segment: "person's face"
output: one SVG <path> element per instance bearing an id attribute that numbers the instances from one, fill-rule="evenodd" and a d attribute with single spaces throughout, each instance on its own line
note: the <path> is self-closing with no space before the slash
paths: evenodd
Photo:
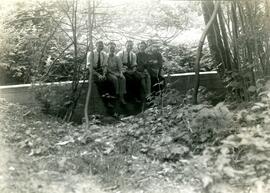
<path id="1" fill-rule="evenodd" d="M 152 52 L 158 52 L 158 46 L 152 46 Z"/>
<path id="2" fill-rule="evenodd" d="M 126 49 L 127 51 L 131 51 L 133 48 L 133 43 L 132 42 L 128 42 L 126 45 Z"/>
<path id="3" fill-rule="evenodd" d="M 144 44 L 140 44 L 139 47 L 140 52 L 145 52 L 146 48 L 146 45 Z"/>
<path id="4" fill-rule="evenodd" d="M 114 54 L 115 50 L 115 45 L 110 45 L 109 50 L 111 54 Z"/>
<path id="5" fill-rule="evenodd" d="M 102 51 L 104 47 L 104 46 L 102 42 L 98 42 L 100 43 L 97 43 L 97 51 Z"/>

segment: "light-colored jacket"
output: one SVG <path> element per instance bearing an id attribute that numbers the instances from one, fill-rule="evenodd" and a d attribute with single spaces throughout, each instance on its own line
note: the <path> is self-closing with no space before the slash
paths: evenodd
<path id="1" fill-rule="evenodd" d="M 107 65 L 108 56 L 107 55 L 104 51 L 101 51 L 100 56 L 101 67 L 106 67 Z M 97 66 L 98 58 L 98 54 L 97 50 L 94 50 L 94 59 L 93 68 L 96 68 Z M 87 55 L 87 66 L 89 69 L 91 62 L 91 56 L 92 56 L 91 52 L 88 52 Z"/>
<path id="2" fill-rule="evenodd" d="M 123 51 L 119 51 L 117 55 L 122 63 L 123 64 L 127 64 L 128 60 L 128 52 L 125 50 L 121 50 Z M 137 60 L 136 55 L 135 53 L 131 51 L 130 54 L 130 59 L 131 67 L 137 66 Z"/>

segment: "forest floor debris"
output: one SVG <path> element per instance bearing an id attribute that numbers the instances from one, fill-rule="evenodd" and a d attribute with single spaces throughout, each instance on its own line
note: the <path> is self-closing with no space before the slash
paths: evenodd
<path id="1" fill-rule="evenodd" d="M 269 122 L 270 118 L 269 106 L 266 100 L 258 103 L 250 104 L 248 108 L 231 111 L 222 103 L 215 106 L 205 105 L 190 106 L 186 105 L 164 107 L 162 111 L 158 108 L 150 108 L 143 113 L 135 116 L 126 117 L 113 124 L 101 124 L 98 120 L 94 120 L 87 131 L 83 125 L 78 126 L 67 123 L 62 123 L 54 118 L 50 118 L 40 113 L 38 109 L 30 109 L 26 107 L 7 103 L 2 100 L 0 105 L 1 123 L 1 137 L 7 142 L 1 147 L 7 147 L 8 152 L 1 152 L 2 155 L 13 155 L 13 158 L 8 158 L 0 163 L 5 165 L 6 170 L 0 172 L 6 174 L 0 176 L 0 180 L 7 179 L 13 183 L 6 187 L 2 187 L 8 193 L 13 193 L 16 188 L 31 192 L 91 192 L 90 187 L 97 187 L 95 192 L 113 192 L 117 193 L 134 192 L 173 192 L 201 192 L 230 193 L 237 192 L 264 193 L 269 192 L 270 166 L 269 154 L 270 140 Z"/>

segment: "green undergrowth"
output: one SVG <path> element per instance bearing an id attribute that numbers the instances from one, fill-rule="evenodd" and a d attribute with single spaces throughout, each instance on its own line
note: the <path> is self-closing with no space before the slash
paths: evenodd
<path id="1" fill-rule="evenodd" d="M 163 184 L 163 190 L 172 186 L 176 190 L 182 186 L 190 187 L 188 192 L 260 192 L 265 193 L 270 191 L 270 156 L 269 152 L 270 146 L 270 113 L 269 109 L 270 95 L 267 83 L 264 90 L 259 93 L 259 99 L 255 102 L 240 105 L 236 108 L 232 108 L 232 103 L 220 103 L 214 106 L 206 104 L 194 105 L 183 104 L 179 105 L 168 105 L 162 108 L 158 107 L 153 107 L 138 115 L 123 118 L 112 124 L 106 124 L 97 119 L 93 119 L 89 129 L 85 129 L 84 125 L 74 125 L 67 123 L 62 123 L 53 118 L 49 118 L 40 113 L 38 109 L 31 109 L 1 101 L 0 110 L 4 117 L 1 124 L 5 124 L 5 134 L 7 140 L 16 146 L 19 151 L 35 160 L 44 160 L 42 166 L 37 166 L 39 170 L 54 170 L 65 173 L 84 173 L 95 175 L 108 186 L 110 191 L 123 191 L 129 188 L 151 192 L 153 184 Z"/>

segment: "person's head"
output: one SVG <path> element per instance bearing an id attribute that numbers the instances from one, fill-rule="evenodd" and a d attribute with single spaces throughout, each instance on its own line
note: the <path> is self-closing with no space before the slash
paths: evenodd
<path id="1" fill-rule="evenodd" d="M 115 53 L 116 45 L 114 42 L 110 42 L 108 45 L 109 50 L 110 54 L 114 54 Z"/>
<path id="2" fill-rule="evenodd" d="M 104 47 L 104 45 L 103 41 L 100 41 L 96 42 L 96 48 L 98 52 L 102 51 Z"/>
<path id="3" fill-rule="evenodd" d="M 151 51 L 154 53 L 158 52 L 159 50 L 159 45 L 155 44 L 154 43 L 151 47 Z"/>
<path id="4" fill-rule="evenodd" d="M 126 49 L 128 52 L 132 50 L 133 48 L 133 41 L 129 40 L 126 42 Z"/>
<path id="5" fill-rule="evenodd" d="M 145 51 L 147 47 L 147 46 L 146 42 L 142 41 L 141 43 L 140 41 L 139 48 L 140 53 L 141 52 L 145 52 Z"/>

